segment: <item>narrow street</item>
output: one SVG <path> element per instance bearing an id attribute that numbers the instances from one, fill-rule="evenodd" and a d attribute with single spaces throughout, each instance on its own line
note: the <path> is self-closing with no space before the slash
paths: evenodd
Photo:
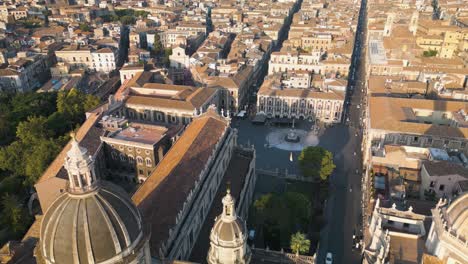
<path id="1" fill-rule="evenodd" d="M 348 83 L 348 88 L 345 103 L 345 109 L 342 120 L 343 124 L 339 126 L 346 127 L 347 133 L 342 134 L 346 139 L 344 144 L 340 152 L 335 154 L 335 163 L 337 167 L 330 180 L 330 186 L 331 190 L 325 213 L 327 224 L 323 230 L 322 229 L 317 263 L 325 263 L 325 257 L 328 251 L 333 254 L 333 263 L 361 263 L 361 250 L 355 250 L 353 246 L 353 234 L 359 236 L 361 232 L 362 217 L 361 212 L 361 179 L 363 174 L 361 145 L 363 133 L 361 116 L 365 107 L 363 103 L 365 78 L 365 52 L 362 52 L 366 41 L 366 10 L 367 0 L 362 0 L 355 40 L 354 48 Z"/>
<path id="2" fill-rule="evenodd" d="M 362 102 L 364 94 L 365 72 L 365 55 L 362 51 L 365 43 L 366 11 L 366 0 L 362 0 L 357 29 L 351 65 L 349 73 L 348 86 L 345 102 L 345 108 L 343 112 L 342 123 L 326 128 L 319 137 L 319 145 L 333 152 L 336 168 L 330 179 L 330 194 L 324 212 L 326 223 L 320 234 L 319 249 L 317 256 L 317 264 L 325 263 L 326 252 L 333 253 L 333 263 L 361 263 L 361 250 L 353 250 L 353 234 L 359 235 L 362 221 L 361 204 L 362 154 L 361 150 L 362 134 L 361 117 L 364 106 Z M 239 131 L 238 143 L 243 144 L 253 144 L 257 152 L 257 168 L 271 170 L 278 169 L 282 171 L 286 170 L 290 173 L 299 173 L 296 163 L 289 160 L 290 154 L 296 161 L 300 152 L 292 152 L 266 147 L 266 134 L 277 128 L 252 125 L 249 120 L 238 120 L 232 123 Z M 288 24 L 284 35 L 274 50 L 280 49 L 283 40 L 287 38 L 290 25 Z M 297 126 L 307 130 L 309 126 L 303 121 L 298 121 Z M 270 186 L 258 186 L 262 191 L 272 191 Z M 263 81 L 263 73 L 258 80 L 258 89 Z"/>

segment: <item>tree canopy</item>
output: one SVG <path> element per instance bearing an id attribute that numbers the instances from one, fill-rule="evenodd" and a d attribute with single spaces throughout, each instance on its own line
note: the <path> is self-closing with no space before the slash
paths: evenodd
<path id="1" fill-rule="evenodd" d="M 82 31 L 87 32 L 91 31 L 91 26 L 90 28 L 89 24 L 85 23 L 80 23 L 79 25 L 79 29 Z"/>
<path id="2" fill-rule="evenodd" d="M 254 202 L 254 214 L 256 219 L 263 223 L 264 238 L 269 247 L 275 249 L 285 248 L 289 246 L 290 238 L 292 233 L 297 230 L 307 230 L 309 224 L 311 203 L 304 194 L 293 192 L 287 192 L 283 194 L 270 193 L 262 196 Z"/>
<path id="3" fill-rule="evenodd" d="M 172 49 L 170 48 L 168 48 L 164 50 L 164 55 L 162 59 L 162 63 L 165 67 L 169 67 L 170 65 L 170 60 L 169 58 L 171 54 L 172 56 Z"/>
<path id="4" fill-rule="evenodd" d="M 438 53 L 438 51 L 436 50 L 430 50 L 428 51 L 424 51 L 423 54 L 424 57 L 432 57 L 437 55 Z"/>
<path id="5" fill-rule="evenodd" d="M 305 177 L 313 177 L 317 179 L 326 180 L 333 172 L 336 166 L 333 161 L 333 154 L 329 151 L 321 147 L 308 147 L 303 149 L 299 157 L 299 166 L 302 172 Z"/>
<path id="6" fill-rule="evenodd" d="M 16 238 L 27 229 L 30 222 L 23 202 L 29 198 L 29 190 L 46 169 L 69 139 L 68 132 L 75 128 L 85 120 L 85 112 L 99 105 L 99 99 L 93 96 L 82 93 L 75 89 L 56 93 L 30 93 L 16 94 L 0 93 L 0 212 L 2 216 L 0 228 L 0 234 L 7 233 Z M 5 237 L 0 237 L 0 243 L 4 242 Z"/>
<path id="7" fill-rule="evenodd" d="M 297 232 L 291 236 L 291 240 L 290 245 L 292 251 L 296 254 L 303 254 L 308 252 L 310 247 L 310 240 L 306 238 L 306 236 L 305 234 L 300 232 Z"/>
<path id="8" fill-rule="evenodd" d="M 30 223 L 31 219 L 28 214 L 26 210 L 22 205 L 19 199 L 16 195 L 10 194 L 6 194 L 1 197 L 2 216 L 0 220 L 4 226 L 9 226 L 11 230 L 10 231 L 15 234 L 22 233 L 24 232 Z"/>
<path id="9" fill-rule="evenodd" d="M 161 54 L 161 53 L 163 49 L 160 37 L 161 36 L 157 33 L 155 33 L 154 39 L 153 50 L 154 54 L 158 54 L 157 55 Z"/>

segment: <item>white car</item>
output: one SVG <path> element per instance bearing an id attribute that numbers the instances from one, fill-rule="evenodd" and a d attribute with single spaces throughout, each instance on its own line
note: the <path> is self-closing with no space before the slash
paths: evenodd
<path id="1" fill-rule="evenodd" d="M 332 253 L 328 252 L 326 256 L 325 264 L 326 263 L 327 264 L 332 264 L 333 260 L 332 262 Z"/>

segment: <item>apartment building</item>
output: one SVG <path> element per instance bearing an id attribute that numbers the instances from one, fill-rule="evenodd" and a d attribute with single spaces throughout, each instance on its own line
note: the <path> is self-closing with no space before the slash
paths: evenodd
<path id="1" fill-rule="evenodd" d="M 116 60 L 117 54 L 116 56 L 117 51 L 109 48 L 102 48 L 91 53 L 93 62 L 93 66 L 92 69 L 96 70 L 94 71 L 108 73 L 116 69 Z"/>
<path id="2" fill-rule="evenodd" d="M 278 72 L 294 71 L 298 71 L 305 70 L 311 72 L 319 73 L 322 71 L 322 67 L 319 62 L 322 55 L 321 51 L 314 51 L 309 53 L 305 53 L 297 51 L 281 51 L 277 52 L 272 52 L 269 63 L 268 72 L 269 75 Z"/>
<path id="3" fill-rule="evenodd" d="M 89 46 L 75 45 L 69 45 L 71 46 L 66 46 L 59 50 L 55 51 L 55 54 L 59 62 L 66 62 L 73 68 L 94 70 L 95 71 L 108 73 L 114 70 L 116 67 L 117 50 L 109 48 L 95 49 Z"/>
<path id="4" fill-rule="evenodd" d="M 5 68 L 0 68 L 0 91 L 19 92 L 28 92 L 38 88 L 47 81 L 50 76 L 49 67 L 46 56 L 39 54 L 33 54 L 32 56 L 28 56 L 23 58 L 19 58 Z"/>

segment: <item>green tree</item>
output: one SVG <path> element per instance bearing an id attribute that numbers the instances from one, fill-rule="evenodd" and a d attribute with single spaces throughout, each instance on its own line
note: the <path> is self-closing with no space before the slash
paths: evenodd
<path id="1" fill-rule="evenodd" d="M 254 217 L 256 221 L 263 229 L 264 237 L 265 241 L 271 248 L 278 249 L 289 246 L 290 238 L 293 231 L 298 229 L 307 230 L 309 224 L 311 203 L 304 194 L 292 192 L 287 192 L 281 195 L 272 193 L 266 194 L 260 197 L 255 201 L 253 206 L 254 210 Z"/>
<path id="2" fill-rule="evenodd" d="M 306 238 L 306 236 L 304 233 L 298 232 L 291 236 L 290 246 L 294 254 L 303 254 L 308 252 L 310 247 L 310 240 Z"/>
<path id="3" fill-rule="evenodd" d="M 41 140 L 31 147 L 28 153 L 24 159 L 24 163 L 26 180 L 26 183 L 29 187 L 35 184 L 42 174 L 60 151 L 62 146 L 55 140 Z"/>
<path id="4" fill-rule="evenodd" d="M 48 120 L 44 117 L 40 117 L 30 116 L 27 121 L 20 122 L 17 127 L 17 131 L 16 135 L 23 143 L 28 144 L 33 144 L 36 142 L 47 139 L 51 136 L 51 132 L 47 128 L 46 124 Z"/>
<path id="5" fill-rule="evenodd" d="M 149 14 L 149 12 L 145 11 L 135 11 L 134 14 L 135 17 L 138 17 L 147 18 L 147 17 Z"/>
<path id="6" fill-rule="evenodd" d="M 134 17 L 132 16 L 122 16 L 124 17 L 120 17 L 120 22 L 124 25 L 130 25 L 135 24 L 135 20 L 136 21 Z"/>
<path id="7" fill-rule="evenodd" d="M 1 206 L 2 204 L 2 215 L 1 219 L 3 226 L 8 226 L 12 232 L 16 234 L 24 232 L 28 226 L 30 222 L 30 218 L 27 212 L 24 208 L 16 195 L 6 194 L 2 196 Z"/>
<path id="8" fill-rule="evenodd" d="M 0 169 L 11 172 L 14 176 L 20 176 L 24 175 L 25 167 L 24 169 L 23 163 L 25 151 L 23 144 L 19 141 L 15 141 L 9 145 L 0 149 Z"/>
<path id="9" fill-rule="evenodd" d="M 159 33 L 157 32 L 155 33 L 153 49 L 154 54 L 158 55 L 161 54 L 161 53 L 163 49 Z"/>
<path id="10" fill-rule="evenodd" d="M 80 23 L 79 25 L 79 29 L 82 31 L 87 32 L 91 31 L 91 29 L 89 25 L 85 23 Z"/>
<path id="11" fill-rule="evenodd" d="M 333 172 L 336 166 L 333 161 L 333 154 L 329 151 L 321 147 L 306 147 L 301 153 L 299 157 L 299 166 L 302 172 L 305 177 L 313 177 L 317 179 L 326 180 Z"/>
<path id="12" fill-rule="evenodd" d="M 74 123 L 82 123 L 85 119 L 85 112 L 99 105 L 99 99 L 96 97 L 91 95 L 87 95 L 78 91 L 78 90 L 74 88 L 68 91 L 64 91 L 60 92 L 57 98 L 57 106 L 58 112 L 62 113 L 70 120 Z"/>
<path id="13" fill-rule="evenodd" d="M 172 49 L 170 48 L 168 48 L 164 50 L 164 55 L 162 59 L 162 63 L 165 67 L 169 67 L 170 65 L 170 55 L 172 55 Z"/>
<path id="14" fill-rule="evenodd" d="M 424 57 L 432 57 L 437 55 L 438 54 L 437 50 L 431 50 L 427 51 L 424 51 L 423 54 Z"/>

